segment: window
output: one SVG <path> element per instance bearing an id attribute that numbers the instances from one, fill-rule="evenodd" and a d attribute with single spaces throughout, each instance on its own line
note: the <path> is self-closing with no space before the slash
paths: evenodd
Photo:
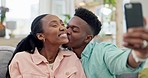
<path id="1" fill-rule="evenodd" d="M 17 35 L 25 35 L 29 33 L 30 32 L 30 28 L 32 20 L 39 14 L 38 10 L 39 12 L 39 0 L 6 0 L 6 5 L 9 9 L 9 11 L 6 16 L 6 22 L 12 21 L 16 22 L 16 29 L 14 30 L 14 34 Z"/>

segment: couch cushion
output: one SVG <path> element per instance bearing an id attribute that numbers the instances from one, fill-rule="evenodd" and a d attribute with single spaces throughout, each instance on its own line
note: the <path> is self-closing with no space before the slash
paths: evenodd
<path id="1" fill-rule="evenodd" d="M 0 78 L 5 78 L 6 71 L 7 69 L 7 65 L 13 54 L 13 52 L 15 48 L 10 46 L 0 46 Z"/>

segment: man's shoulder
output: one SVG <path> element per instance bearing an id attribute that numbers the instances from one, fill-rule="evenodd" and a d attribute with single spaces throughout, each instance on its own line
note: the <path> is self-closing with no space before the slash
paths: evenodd
<path id="1" fill-rule="evenodd" d="M 96 54 L 99 54 L 97 53 L 101 54 L 100 53 L 103 54 L 106 52 L 117 51 L 115 50 L 119 49 L 117 46 L 112 43 L 108 42 L 103 42 L 97 43 L 98 42 L 94 43 L 94 46 L 92 48 L 92 52 Z"/>
<path id="2" fill-rule="evenodd" d="M 112 47 L 116 47 L 116 45 L 112 44 L 114 43 L 108 42 L 98 42 L 100 43 L 97 42 L 92 43 L 94 44 L 94 48 L 99 48 Z"/>
<path id="3" fill-rule="evenodd" d="M 96 42 L 90 42 L 85 48 L 82 53 L 83 54 L 86 56 L 90 56 L 92 54 L 99 54 L 97 53 L 101 54 L 99 53 L 104 53 L 104 51 L 106 51 L 109 47 L 107 46 L 113 45 L 113 44 L 106 42 L 98 42 L 100 43 Z"/>

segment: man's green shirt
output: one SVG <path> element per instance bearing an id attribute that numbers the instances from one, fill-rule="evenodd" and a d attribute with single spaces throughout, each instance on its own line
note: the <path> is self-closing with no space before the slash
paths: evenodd
<path id="1" fill-rule="evenodd" d="M 131 73 L 137 72 L 143 68 L 143 64 L 142 64 L 138 67 L 135 69 L 134 69 L 127 65 L 127 59 L 130 53 L 130 50 L 128 50 L 124 51 L 118 48 L 114 45 L 109 43 L 101 42 L 100 43 L 94 42 L 90 42 L 85 48 L 83 52 L 82 53 L 81 57 L 82 65 L 84 69 L 85 73 L 87 77 L 88 78 L 116 78 L 115 75 L 118 75 L 124 73 L 129 73 L 133 72 Z"/>

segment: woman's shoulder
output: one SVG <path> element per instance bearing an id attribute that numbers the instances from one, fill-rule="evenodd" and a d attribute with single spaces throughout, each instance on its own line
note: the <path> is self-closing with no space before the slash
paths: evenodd
<path id="1" fill-rule="evenodd" d="M 14 55 L 19 56 L 30 55 L 30 53 L 26 51 L 22 51 L 17 53 Z"/>
<path id="2" fill-rule="evenodd" d="M 72 51 L 68 50 L 61 50 L 61 53 L 65 55 L 74 55 L 76 54 Z"/>
<path id="3" fill-rule="evenodd" d="M 21 51 L 23 52 L 19 52 L 14 55 L 14 59 L 18 59 L 30 57 L 31 54 L 30 53 L 26 51 Z"/>
<path id="4" fill-rule="evenodd" d="M 65 56 L 69 57 L 70 58 L 78 58 L 74 52 L 69 50 L 62 50 L 61 53 Z"/>

